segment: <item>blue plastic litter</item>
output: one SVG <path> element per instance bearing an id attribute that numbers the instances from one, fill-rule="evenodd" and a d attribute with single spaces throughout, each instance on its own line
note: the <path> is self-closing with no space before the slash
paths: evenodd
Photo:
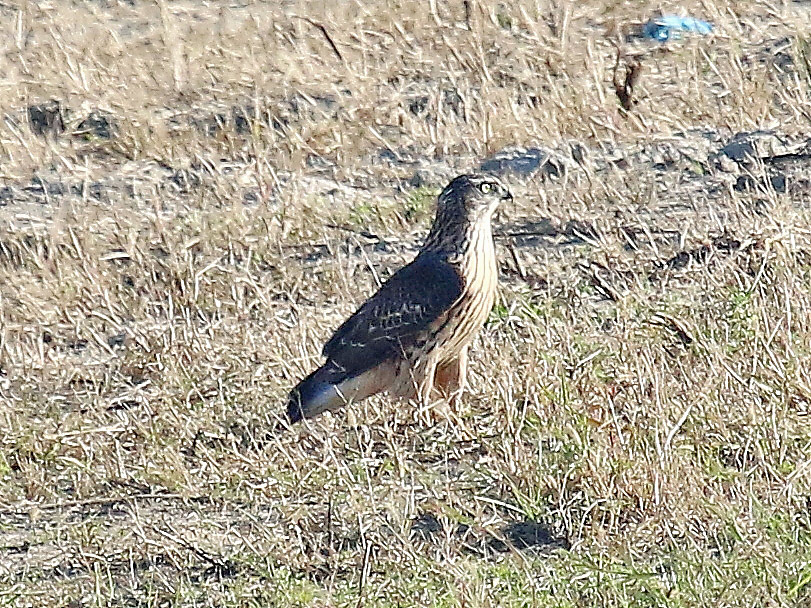
<path id="1" fill-rule="evenodd" d="M 643 25 L 642 32 L 643 36 L 660 42 L 664 42 L 671 39 L 680 39 L 683 32 L 694 33 L 702 35 L 709 35 L 713 30 L 713 25 L 705 21 L 689 17 L 685 17 L 674 15 L 666 15 L 652 19 Z"/>

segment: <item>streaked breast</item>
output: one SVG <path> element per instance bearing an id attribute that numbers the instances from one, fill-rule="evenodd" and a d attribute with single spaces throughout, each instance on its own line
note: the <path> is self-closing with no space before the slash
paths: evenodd
<path id="1" fill-rule="evenodd" d="M 461 259 L 459 268 L 464 280 L 464 293 L 449 311 L 443 327 L 439 329 L 437 337 L 439 342 L 438 347 L 442 349 L 441 359 L 449 359 L 473 339 L 486 320 L 494 303 L 497 287 L 497 266 L 490 222 L 481 222 L 474 227 L 466 248 Z"/>

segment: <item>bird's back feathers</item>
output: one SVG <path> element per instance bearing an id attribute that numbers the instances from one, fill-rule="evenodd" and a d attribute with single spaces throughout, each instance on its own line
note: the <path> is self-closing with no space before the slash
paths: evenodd
<path id="1" fill-rule="evenodd" d="M 339 327 L 324 347 L 323 355 L 340 365 L 351 376 L 361 373 L 391 358 L 402 354 L 403 349 L 412 346 L 419 337 L 432 323 L 450 308 L 463 292 L 463 281 L 457 271 L 439 254 L 432 252 L 423 252 L 413 261 L 394 274 L 379 290 Z"/>

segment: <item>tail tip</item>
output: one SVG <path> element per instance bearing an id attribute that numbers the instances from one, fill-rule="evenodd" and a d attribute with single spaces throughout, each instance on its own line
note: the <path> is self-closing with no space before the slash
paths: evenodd
<path id="1" fill-rule="evenodd" d="M 301 397 L 295 390 L 290 396 L 287 407 L 287 418 L 290 424 L 294 424 L 301 421 L 304 417 L 303 407 L 302 409 Z"/>

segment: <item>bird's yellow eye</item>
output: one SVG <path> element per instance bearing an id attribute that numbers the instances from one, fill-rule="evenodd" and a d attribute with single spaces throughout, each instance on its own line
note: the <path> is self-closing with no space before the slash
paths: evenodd
<path id="1" fill-rule="evenodd" d="M 492 192 L 494 187 L 493 184 L 487 182 L 483 182 L 485 183 L 480 184 L 479 188 L 483 194 L 488 194 Z"/>

